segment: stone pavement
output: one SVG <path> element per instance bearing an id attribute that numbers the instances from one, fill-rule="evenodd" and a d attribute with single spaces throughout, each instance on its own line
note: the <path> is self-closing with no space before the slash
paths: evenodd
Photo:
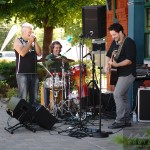
<path id="1" fill-rule="evenodd" d="M 132 125 L 134 126 L 129 128 L 131 129 L 118 130 L 120 129 L 110 130 L 115 134 L 110 134 L 109 137 L 105 138 L 98 138 L 87 136 L 82 138 L 78 138 L 72 137 L 68 135 L 68 132 L 61 132 L 67 129 L 68 127 L 72 127 L 69 122 L 62 121 L 62 122 L 57 123 L 53 126 L 52 130 L 46 130 L 38 126 L 34 127 L 38 130 L 34 133 L 32 132 L 23 127 L 18 129 L 12 134 L 9 133 L 3 128 L 6 127 L 8 122 L 11 126 L 18 122 L 15 118 L 10 119 L 9 121 L 10 117 L 6 112 L 6 104 L 0 100 L 0 148 L 2 150 L 123 150 L 123 146 L 116 143 L 114 139 L 118 135 L 122 136 L 123 133 L 126 133 L 131 134 L 135 128 L 134 133 L 135 135 L 142 126 L 144 125 L 140 123 L 134 124 Z M 102 123 L 101 130 L 104 131 L 111 131 L 106 127 L 113 122 L 113 119 L 102 119 Z M 90 121 L 86 124 L 88 124 L 88 129 L 92 129 L 92 131 L 94 131 L 93 129 L 98 129 L 99 127 L 99 121 L 98 119 L 96 120 Z M 147 127 L 148 127 L 148 124 L 143 124 Z"/>

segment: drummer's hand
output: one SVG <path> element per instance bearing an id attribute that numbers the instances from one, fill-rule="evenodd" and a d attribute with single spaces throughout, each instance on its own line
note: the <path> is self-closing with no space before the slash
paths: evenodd
<path id="1" fill-rule="evenodd" d="M 57 56 L 56 58 L 61 58 L 61 56 Z"/>
<path id="2" fill-rule="evenodd" d="M 50 59 L 49 58 L 46 62 L 47 65 L 50 65 L 54 63 L 54 61 Z"/>

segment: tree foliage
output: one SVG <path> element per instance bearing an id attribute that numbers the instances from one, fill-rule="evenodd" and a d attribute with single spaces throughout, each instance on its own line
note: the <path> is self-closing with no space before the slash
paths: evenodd
<path id="1" fill-rule="evenodd" d="M 92 0 L 94 1 L 88 0 L 37 0 L 0 0 L 0 10 L 1 8 L 0 15 L 0 21 L 4 21 L 8 24 L 14 16 L 16 24 L 18 20 L 21 22 L 27 21 L 35 25 L 35 27 L 39 27 L 44 29 L 43 42 L 43 50 L 44 58 L 48 53 L 48 47 L 51 42 L 52 42 L 53 38 L 53 29 L 54 29 L 58 27 L 63 27 L 67 30 L 66 34 L 71 34 L 72 32 L 72 36 L 76 36 L 72 39 L 74 39 L 76 43 L 77 37 L 77 35 L 81 32 L 82 6 L 97 5 L 104 4 L 106 0 Z"/>

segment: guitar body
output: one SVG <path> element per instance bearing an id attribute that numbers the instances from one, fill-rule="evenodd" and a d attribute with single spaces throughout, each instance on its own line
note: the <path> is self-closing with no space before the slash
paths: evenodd
<path id="1" fill-rule="evenodd" d="M 117 72 L 117 68 L 111 66 L 110 73 L 110 85 L 116 85 L 118 79 Z M 112 54 L 112 55 L 111 59 L 115 61 L 116 61 L 119 56 L 118 55 L 118 51 L 116 50 L 114 50 Z"/>
<path id="2" fill-rule="evenodd" d="M 117 73 L 117 69 L 115 68 L 111 68 L 110 73 L 110 85 L 116 85 L 118 78 Z"/>

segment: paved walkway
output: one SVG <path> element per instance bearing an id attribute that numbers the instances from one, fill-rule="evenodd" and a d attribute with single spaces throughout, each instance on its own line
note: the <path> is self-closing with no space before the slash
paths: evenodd
<path id="1" fill-rule="evenodd" d="M 5 103 L 1 101 L 0 104 L 0 149 L 3 150 L 123 150 L 123 146 L 118 144 L 114 141 L 115 137 L 118 135 L 122 136 L 123 133 L 126 133 L 131 136 L 131 134 L 136 134 L 143 124 L 133 124 L 133 127 L 119 131 L 118 129 L 114 130 L 111 131 L 107 128 L 109 124 L 113 122 L 113 119 L 102 119 L 102 123 L 101 130 L 104 131 L 109 131 L 115 133 L 108 136 L 110 137 L 104 138 L 97 138 L 88 136 L 81 138 L 77 138 L 69 136 L 69 132 L 61 132 L 67 129 L 68 127 L 72 127 L 71 122 L 67 121 L 63 121 L 59 123 L 57 123 L 53 126 L 52 130 L 49 131 L 39 127 L 40 126 L 35 126 L 35 127 L 37 131 L 34 133 L 30 131 L 23 127 L 18 129 L 12 134 L 9 133 L 3 128 L 8 126 L 7 125 L 8 121 L 10 125 L 15 125 L 18 121 L 14 118 L 10 120 L 9 121 L 10 117 L 6 112 L 6 105 Z M 99 127 L 99 121 L 100 120 L 96 119 L 94 120 L 90 120 L 87 124 L 89 129 L 93 131 L 95 131 L 92 129 L 98 129 Z M 148 127 L 147 123 L 145 126 Z M 86 133 L 88 132 L 83 132 Z"/>

